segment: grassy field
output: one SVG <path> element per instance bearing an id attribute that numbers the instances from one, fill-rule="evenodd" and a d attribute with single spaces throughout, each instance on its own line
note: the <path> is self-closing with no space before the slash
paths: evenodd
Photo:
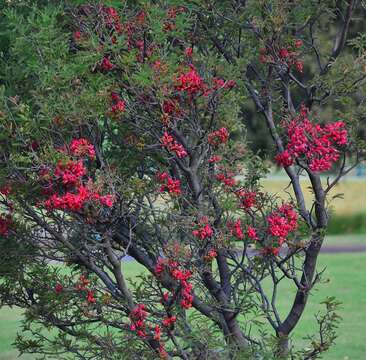
<path id="1" fill-rule="evenodd" d="M 337 198 L 330 202 L 330 204 L 337 215 L 353 215 L 357 213 L 366 213 L 366 181 L 363 181 L 356 178 L 344 178 L 330 191 L 329 198 L 338 194 L 343 194 L 343 198 Z M 283 198 L 288 198 L 289 196 L 287 192 L 293 193 L 290 188 L 287 188 L 289 182 L 283 177 L 273 177 L 264 180 L 262 184 L 265 190 L 271 193 L 276 193 Z M 303 188 L 305 196 L 305 200 L 308 205 L 312 203 L 313 196 L 309 189 L 310 183 L 304 179 L 300 181 Z M 323 179 L 323 184 L 326 184 L 326 179 Z"/>
<path id="2" fill-rule="evenodd" d="M 314 329 L 316 324 L 313 314 L 323 308 L 318 304 L 327 296 L 334 296 L 343 303 L 340 315 L 344 318 L 339 329 L 339 336 L 336 346 L 324 356 L 324 360 L 365 360 L 366 348 L 365 334 L 366 330 L 366 296 L 365 277 L 366 253 L 358 254 L 321 254 L 320 267 L 326 267 L 325 278 L 329 278 L 329 282 L 320 285 L 318 290 L 314 291 L 310 299 L 310 303 L 298 327 L 293 335 L 295 340 L 299 341 Z M 16 309 L 3 308 L 0 312 L 0 360 L 12 360 L 17 358 L 17 352 L 11 346 L 20 327 L 20 320 L 21 312 Z M 291 296 L 294 290 L 286 286 L 281 289 L 279 294 L 280 306 L 279 311 L 283 316 L 289 308 Z M 128 276 L 134 276 L 141 271 L 141 267 L 136 266 L 134 262 L 124 264 L 125 271 Z M 360 241 L 359 237 L 349 237 L 349 243 L 356 243 Z M 330 238 L 328 242 L 333 243 L 339 242 L 340 238 Z M 36 359 L 26 355 L 20 359 Z"/>

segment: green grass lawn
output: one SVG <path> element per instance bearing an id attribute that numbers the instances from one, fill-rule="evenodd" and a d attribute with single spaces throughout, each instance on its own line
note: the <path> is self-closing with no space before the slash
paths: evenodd
<path id="1" fill-rule="evenodd" d="M 324 278 L 329 278 L 329 282 L 319 285 L 319 289 L 312 293 L 309 305 L 302 318 L 298 327 L 293 334 L 294 340 L 299 341 L 307 334 L 313 331 L 316 324 L 313 314 L 323 308 L 318 304 L 327 296 L 334 296 L 343 303 L 340 314 L 343 318 L 339 328 L 339 337 L 335 346 L 323 358 L 327 360 L 363 360 L 366 356 L 366 288 L 365 284 L 366 266 L 366 253 L 355 253 L 351 254 L 322 254 L 320 260 L 320 267 L 326 267 Z M 21 310 L 5 308 L 0 311 L 0 360 L 16 359 L 18 353 L 11 346 L 20 327 Z M 284 315 L 289 308 L 294 290 L 287 285 L 280 289 L 279 297 L 280 303 L 279 312 Z M 130 261 L 124 265 L 124 270 L 127 276 L 133 276 L 140 272 L 142 268 Z M 351 237 L 346 238 L 349 243 L 358 243 L 362 241 L 361 237 Z M 328 238 L 328 243 L 345 243 L 339 238 Z M 23 359 L 35 359 L 35 357 L 24 355 Z"/>
<path id="2" fill-rule="evenodd" d="M 318 310 L 322 310 L 322 306 L 318 304 L 327 296 L 334 296 L 343 303 L 342 308 L 339 313 L 343 319 L 340 324 L 338 332 L 339 336 L 335 345 L 323 358 L 327 360 L 362 360 L 366 358 L 366 290 L 365 282 L 366 268 L 366 253 L 355 253 L 351 254 L 322 254 L 319 263 L 320 267 L 326 267 L 324 278 L 329 279 L 329 283 L 320 284 L 310 297 L 309 304 L 300 321 L 298 328 L 294 331 L 293 336 L 297 342 L 312 331 L 316 325 L 314 315 Z M 287 287 L 284 287 L 279 298 L 280 306 L 280 313 L 284 314 L 290 307 L 292 297 L 288 295 L 295 292 Z"/>

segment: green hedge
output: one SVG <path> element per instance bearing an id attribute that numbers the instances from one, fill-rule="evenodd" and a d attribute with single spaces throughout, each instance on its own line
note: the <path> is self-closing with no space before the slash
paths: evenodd
<path id="1" fill-rule="evenodd" d="M 328 234 L 332 235 L 347 234 L 355 234 L 366 233 L 366 213 L 358 213 L 360 214 L 348 215 L 350 216 L 343 215 L 339 215 L 333 214 L 330 219 L 329 223 Z"/>

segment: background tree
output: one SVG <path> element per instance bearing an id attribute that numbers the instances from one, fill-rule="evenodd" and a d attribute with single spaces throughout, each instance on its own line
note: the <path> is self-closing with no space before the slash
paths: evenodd
<path id="1" fill-rule="evenodd" d="M 310 2 L 183 1 L 75 3 L 30 2 L 12 3 L 5 6 L 4 31 L 2 35 L 1 200 L 0 236 L 2 250 L 0 294 L 1 305 L 16 305 L 26 310 L 24 327 L 32 337 L 18 336 L 17 345 L 22 352 L 36 352 L 47 358 L 115 359 L 126 358 L 236 359 L 273 358 L 315 359 L 334 342 L 337 320 L 335 299 L 325 299 L 325 313 L 318 317 L 319 331 L 310 337 L 310 346 L 302 349 L 288 342 L 305 308 L 312 288 L 322 278 L 315 265 L 327 230 L 329 191 L 363 156 L 363 143 L 356 138 L 357 120 L 364 109 L 362 88 L 365 76 L 364 35 L 353 37 L 354 51 L 343 52 L 357 3 Z M 271 158 L 284 168 L 295 196 L 288 204 L 262 190 L 260 180 L 268 171 L 262 160 L 250 151 L 245 140 L 246 132 L 242 125 L 243 104 L 251 100 L 272 138 L 276 154 Z M 283 282 L 291 282 L 296 292 L 292 307 L 284 316 L 276 309 Z M 127 281 L 121 260 L 129 254 L 145 269 L 138 281 Z M 333 25 L 335 13 L 338 27 L 334 41 L 323 44 L 324 55 L 320 54 L 317 38 Z M 310 207 L 305 202 L 299 177 L 308 176 L 315 197 Z M 320 173 L 334 169 L 338 171 L 336 178 L 323 182 Z M 335 108 L 333 121 L 323 122 L 329 105 Z"/>

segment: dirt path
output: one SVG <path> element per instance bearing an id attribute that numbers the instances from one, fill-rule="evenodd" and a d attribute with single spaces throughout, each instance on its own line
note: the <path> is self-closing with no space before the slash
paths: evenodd
<path id="1" fill-rule="evenodd" d="M 351 245 L 353 244 L 349 244 L 345 245 L 326 245 L 322 247 L 321 252 L 324 253 L 351 253 L 362 252 L 366 252 L 366 244 L 357 244 Z"/>

